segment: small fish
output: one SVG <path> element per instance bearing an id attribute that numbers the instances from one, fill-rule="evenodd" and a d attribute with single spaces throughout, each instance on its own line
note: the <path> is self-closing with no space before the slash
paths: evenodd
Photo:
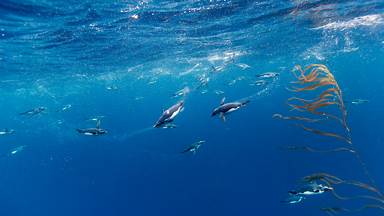
<path id="1" fill-rule="evenodd" d="M 198 79 L 200 83 L 207 84 L 209 81 L 210 80 L 209 77 L 208 77 L 205 75 L 202 76 L 198 78 L 200 79 Z"/>
<path id="2" fill-rule="evenodd" d="M 197 90 L 203 87 L 208 85 L 208 83 L 210 80 L 211 79 L 204 74 L 198 78 L 199 84 L 195 89 L 196 90 Z"/>
<path id="3" fill-rule="evenodd" d="M 235 65 L 237 66 L 244 70 L 252 67 L 247 64 L 243 63 L 239 63 Z"/>
<path id="4" fill-rule="evenodd" d="M 61 111 L 65 111 L 73 107 L 72 106 L 71 104 L 66 104 L 68 105 L 63 106 L 61 110 Z"/>
<path id="5" fill-rule="evenodd" d="M 28 116 L 32 117 L 43 112 L 48 108 L 44 107 L 38 107 L 33 109 L 20 113 L 20 115 Z"/>
<path id="6" fill-rule="evenodd" d="M 107 86 L 106 89 L 109 90 L 118 90 L 118 87 L 114 85 L 110 86 Z"/>
<path id="7" fill-rule="evenodd" d="M 268 72 L 264 73 L 256 75 L 257 78 L 275 78 L 279 76 L 279 73 L 273 72 Z"/>
<path id="8" fill-rule="evenodd" d="M 157 80 L 153 80 L 149 82 L 148 81 L 148 85 L 153 85 L 157 83 Z"/>
<path id="9" fill-rule="evenodd" d="M 11 134 L 15 132 L 13 129 L 9 129 L 7 128 L 5 129 L 4 129 L 0 131 L 0 135 L 7 135 Z"/>
<path id="10" fill-rule="evenodd" d="M 234 80 L 233 80 L 227 84 L 230 86 L 234 85 L 237 81 L 235 78 Z"/>
<path id="11" fill-rule="evenodd" d="M 212 66 L 211 69 L 212 67 L 212 72 L 218 73 L 219 72 L 223 71 L 225 67 L 226 66 Z"/>
<path id="12" fill-rule="evenodd" d="M 358 105 L 365 104 L 363 103 L 368 103 L 369 101 L 370 100 L 362 99 L 355 99 L 351 101 L 351 104 Z"/>
<path id="13" fill-rule="evenodd" d="M 257 80 L 249 85 L 254 86 L 263 86 L 267 84 L 267 81 L 263 80 Z"/>
<path id="14" fill-rule="evenodd" d="M 239 76 L 241 77 L 238 77 L 227 84 L 229 85 L 230 85 L 230 86 L 235 84 L 239 81 L 241 81 L 245 79 L 245 77 L 243 76 Z"/>
<path id="15" fill-rule="evenodd" d="M 139 15 L 138 14 L 134 14 L 130 16 L 131 18 L 135 20 L 139 19 Z"/>
<path id="16" fill-rule="evenodd" d="M 188 87 L 184 87 L 184 88 L 174 93 L 172 96 L 174 98 L 182 96 L 184 97 L 185 96 L 189 93 L 190 93 L 190 88 Z"/>
<path id="17" fill-rule="evenodd" d="M 213 92 L 217 95 L 221 95 L 225 93 L 225 92 L 220 90 L 216 90 Z"/>

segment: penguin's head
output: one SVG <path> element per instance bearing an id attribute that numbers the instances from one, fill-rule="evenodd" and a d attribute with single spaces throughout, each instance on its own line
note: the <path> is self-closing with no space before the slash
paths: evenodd
<path id="1" fill-rule="evenodd" d="M 211 114 L 212 117 L 218 114 L 219 114 L 219 108 L 217 108 L 213 110 Z"/>
<path id="2" fill-rule="evenodd" d="M 98 132 L 100 134 L 106 134 L 109 132 L 107 130 L 103 129 L 99 129 Z"/>
<path id="3" fill-rule="evenodd" d="M 333 187 L 325 186 L 324 185 L 323 189 L 325 192 L 330 191 L 334 190 L 333 189 Z"/>

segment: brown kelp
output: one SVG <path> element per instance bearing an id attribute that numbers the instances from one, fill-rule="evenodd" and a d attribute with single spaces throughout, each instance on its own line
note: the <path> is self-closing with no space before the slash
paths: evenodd
<path id="1" fill-rule="evenodd" d="M 294 120 L 305 123 L 316 123 L 320 121 L 335 120 L 340 123 L 345 130 L 345 134 L 338 134 L 333 132 L 325 131 L 303 125 L 304 124 L 296 124 L 300 127 L 309 132 L 320 135 L 335 138 L 350 144 L 352 143 L 350 135 L 350 130 L 347 124 L 347 114 L 344 103 L 341 90 L 334 76 L 325 65 L 317 64 L 312 64 L 303 69 L 298 64 L 292 72 L 297 81 L 292 82 L 293 85 L 287 89 L 298 94 L 304 94 L 308 92 L 317 95 L 313 98 L 307 99 L 296 96 L 288 98 L 287 103 L 290 108 L 291 106 L 291 111 L 304 112 L 311 115 L 316 116 L 316 118 L 311 118 L 303 116 L 284 116 L 281 114 L 274 114 L 272 118 L 277 118 L 285 120 Z M 339 114 L 334 114 L 324 109 L 332 107 L 337 107 L 339 111 Z"/>
<path id="2" fill-rule="evenodd" d="M 320 208 L 320 210 L 326 213 L 331 216 L 336 215 L 343 212 L 352 212 L 348 209 L 339 207 L 323 207 L 325 208 Z"/>
<path id="3" fill-rule="evenodd" d="M 384 210 L 384 196 L 376 185 L 359 153 L 353 144 L 351 137 L 350 129 L 347 123 L 347 112 L 344 104 L 343 95 L 339 85 L 334 76 L 326 66 L 321 64 L 312 64 L 304 68 L 297 65 L 292 72 L 296 80 L 291 82 L 291 86 L 287 89 L 295 95 L 287 99 L 287 104 L 290 108 L 290 112 L 296 113 L 292 115 L 284 115 L 277 113 L 271 116 L 276 119 L 295 121 L 297 126 L 310 133 L 340 141 L 344 145 L 329 149 L 317 149 L 310 146 L 290 146 L 285 149 L 293 151 L 299 151 L 319 153 L 340 152 L 348 152 L 353 154 L 362 167 L 365 175 L 371 183 L 369 184 L 354 180 L 344 180 L 336 176 L 325 173 L 317 173 L 304 177 L 302 181 L 308 183 L 317 181 L 326 185 L 330 188 L 337 188 L 337 186 L 343 185 L 364 191 L 366 192 L 358 196 L 353 194 L 349 196 L 340 195 L 339 191 L 333 190 L 331 192 L 336 199 L 343 200 L 360 199 L 371 202 L 353 211 L 360 211 L 369 208 Z M 340 208 L 324 208 L 320 209 L 329 215 L 333 215 L 351 210 Z M 334 132 L 335 125 L 339 127 L 338 132 Z"/>
<path id="4" fill-rule="evenodd" d="M 344 201 L 348 200 L 357 199 L 367 200 L 376 203 L 374 204 L 366 204 L 358 209 L 352 210 L 341 208 L 336 208 L 346 210 L 351 212 L 354 211 L 360 211 L 369 208 L 373 208 L 381 210 L 384 210 L 384 199 L 380 191 L 375 187 L 365 183 L 354 180 L 344 180 L 340 178 L 330 174 L 326 173 L 315 173 L 313 174 L 302 178 L 302 182 L 307 183 L 314 182 L 318 181 L 323 183 L 329 187 L 334 189 L 330 191 L 335 198 L 339 200 L 344 200 Z M 341 195 L 337 192 L 337 186 L 342 185 L 342 184 L 353 187 L 356 189 L 360 189 L 368 194 L 366 194 L 349 196 Z M 337 209 L 329 208 L 322 208 L 321 210 L 325 211 L 326 213 L 331 215 L 339 212 L 340 211 L 332 211 Z"/>
<path id="5" fill-rule="evenodd" d="M 348 148 L 344 147 L 329 149 L 317 149 L 307 146 L 289 146 L 282 149 L 284 149 L 292 151 L 312 152 L 315 153 L 322 153 L 339 152 L 346 152 L 355 153 L 355 150 Z"/>
<path id="6" fill-rule="evenodd" d="M 374 199 L 379 201 L 383 203 L 384 203 L 384 198 L 379 190 L 375 187 L 365 183 L 354 180 L 344 180 L 340 178 L 330 174 L 324 173 L 316 173 L 308 176 L 306 176 L 301 180 L 304 182 L 320 181 L 331 187 L 335 188 L 336 185 L 344 184 L 346 185 L 350 185 L 373 193 L 378 197 Z"/>
<path id="7" fill-rule="evenodd" d="M 384 210 L 384 207 L 379 205 L 369 204 L 367 205 L 365 205 L 358 209 L 350 209 L 339 207 L 326 207 L 320 208 L 321 211 L 326 213 L 327 214 L 331 216 L 337 215 L 340 213 L 349 213 L 358 212 L 367 209 L 377 209 Z"/>

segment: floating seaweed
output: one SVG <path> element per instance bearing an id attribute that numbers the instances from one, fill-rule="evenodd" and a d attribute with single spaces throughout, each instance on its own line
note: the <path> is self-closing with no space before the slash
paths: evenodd
<path id="1" fill-rule="evenodd" d="M 344 141 L 349 144 L 352 144 L 352 141 L 348 138 L 342 136 L 335 133 L 327 132 L 319 130 L 313 128 L 305 127 L 304 125 L 300 124 L 297 125 L 301 127 L 306 131 L 308 131 L 312 133 L 317 134 L 324 136 L 333 137 L 342 141 Z"/>
<path id="2" fill-rule="evenodd" d="M 341 178 L 334 176 L 330 174 L 324 173 L 316 173 L 308 176 L 306 176 L 301 180 L 304 182 L 311 182 L 317 180 L 322 181 L 332 186 L 342 184 L 346 184 L 351 185 L 376 193 L 377 195 L 382 197 L 382 195 L 380 191 L 377 188 L 367 184 L 358 181 L 352 180 L 342 180 Z"/>
<path id="3" fill-rule="evenodd" d="M 350 210 L 345 208 L 337 207 L 324 207 L 326 208 L 321 208 L 320 210 L 326 213 L 331 216 L 336 215 L 343 212 L 350 212 Z"/>
<path id="4" fill-rule="evenodd" d="M 306 131 L 318 135 L 335 139 L 348 144 L 348 146 L 343 146 L 331 149 L 316 149 L 309 146 L 290 146 L 285 149 L 293 151 L 300 151 L 321 153 L 336 152 L 348 152 L 353 154 L 361 165 L 365 175 L 369 179 L 370 184 L 354 180 L 344 180 L 336 176 L 325 173 L 317 173 L 307 176 L 301 180 L 305 183 L 320 182 L 332 188 L 336 188 L 340 185 L 352 186 L 353 188 L 365 191 L 368 194 L 348 196 L 341 195 L 333 189 L 331 192 L 335 198 L 340 200 L 361 199 L 368 201 L 375 202 L 374 204 L 367 204 L 353 211 L 360 211 L 369 208 L 374 208 L 384 210 L 384 196 L 376 185 L 359 153 L 352 143 L 350 132 L 347 122 L 347 113 L 342 92 L 334 76 L 325 65 L 317 64 L 312 64 L 304 68 L 297 65 L 292 72 L 296 80 L 292 82 L 288 90 L 296 94 L 296 95 L 287 99 L 287 105 L 291 108 L 289 112 L 294 112 L 299 113 L 288 117 L 278 113 L 271 117 L 282 120 L 297 121 L 296 125 Z M 342 133 L 319 129 L 324 122 L 337 123 L 344 132 Z M 333 208 L 322 208 L 321 210 L 325 212 L 329 215 L 335 215 L 341 212 L 352 211 L 347 209 L 335 207 Z M 326 126 L 322 125 L 323 129 Z"/>
<path id="5" fill-rule="evenodd" d="M 295 204 L 299 203 L 309 196 L 319 195 L 323 194 L 327 192 L 330 192 L 334 190 L 333 187 L 327 185 L 319 184 L 315 181 L 310 181 L 312 182 L 302 182 L 298 188 L 293 190 L 288 191 L 288 197 L 283 201 L 282 202 L 284 203 Z"/>
<path id="6" fill-rule="evenodd" d="M 346 152 L 355 153 L 355 150 L 348 148 L 343 147 L 331 149 L 317 149 L 307 146 L 287 146 L 289 147 L 285 147 L 284 149 L 292 151 L 301 151 L 305 152 L 322 153 L 339 152 Z"/>
<path id="7" fill-rule="evenodd" d="M 384 207 L 379 205 L 369 204 L 367 205 L 365 205 L 358 209 L 350 209 L 339 207 L 328 207 L 320 208 L 320 210 L 326 213 L 331 216 L 337 215 L 340 213 L 347 213 L 358 212 L 366 209 L 373 208 L 377 209 L 384 210 Z"/>
<path id="8" fill-rule="evenodd" d="M 381 192 L 375 187 L 365 183 L 354 180 L 344 180 L 338 177 L 325 173 L 314 173 L 313 175 L 305 176 L 302 180 L 303 182 L 308 183 L 312 182 L 317 181 L 321 182 L 330 187 L 335 188 L 331 192 L 333 196 L 337 199 L 341 200 L 362 199 L 378 202 L 380 204 L 371 204 L 365 205 L 359 209 L 359 211 L 368 208 L 376 208 L 384 210 L 384 198 Z M 337 186 L 342 184 L 352 186 L 358 189 L 363 189 L 361 190 L 366 191 L 373 195 L 365 195 L 343 196 L 336 192 Z"/>
<path id="9" fill-rule="evenodd" d="M 300 127 L 309 132 L 324 136 L 332 137 L 351 144 L 352 142 L 349 134 L 350 130 L 346 123 L 347 115 L 342 96 L 342 92 L 336 80 L 333 75 L 326 66 L 319 64 L 313 64 L 303 69 L 298 64 L 292 72 L 297 80 L 291 83 L 294 84 L 288 90 L 297 93 L 302 93 L 315 91 L 317 94 L 316 98 L 308 99 L 302 98 L 297 96 L 288 98 L 287 103 L 290 108 L 291 106 L 291 111 L 305 112 L 318 117 L 316 118 L 310 118 L 298 116 L 284 116 L 281 114 L 274 114 L 273 117 L 285 120 L 292 120 L 301 121 L 307 123 L 314 123 L 331 119 L 335 120 L 341 124 L 347 133 L 342 135 L 305 126 L 301 124 L 296 124 Z M 324 109 L 333 106 L 337 106 L 340 112 L 339 116 L 328 112 L 324 111 Z"/>

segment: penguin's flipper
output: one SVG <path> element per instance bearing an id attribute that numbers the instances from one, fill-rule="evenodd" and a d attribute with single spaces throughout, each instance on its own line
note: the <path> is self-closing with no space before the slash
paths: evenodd
<path id="1" fill-rule="evenodd" d="M 225 102 L 226 98 L 224 97 L 223 97 L 220 103 L 220 105 L 223 105 Z"/>
<path id="2" fill-rule="evenodd" d="M 224 114 L 222 113 L 220 113 L 220 117 L 223 122 L 226 122 L 226 118 Z"/>

